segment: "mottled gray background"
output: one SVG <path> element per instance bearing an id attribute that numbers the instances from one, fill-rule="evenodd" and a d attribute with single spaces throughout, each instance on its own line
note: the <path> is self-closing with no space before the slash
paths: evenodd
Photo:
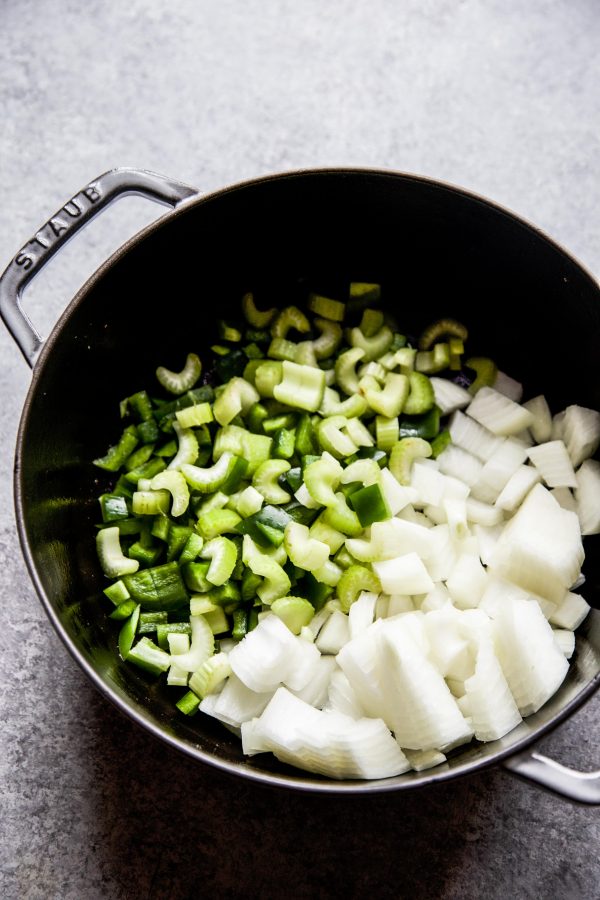
<path id="1" fill-rule="evenodd" d="M 53 210 L 97 174 L 119 164 L 159 170 L 207 190 L 251 176 L 288 168 L 342 164 L 393 168 L 436 176 L 489 195 L 539 224 L 600 275 L 600 53 L 600 8 L 595 0 L 329 0 L 181 0 L 108 0 L 1 0 L 0 5 L 0 247 L 5 263 Z M 496 770 L 425 793 L 346 800 L 273 793 L 197 766 L 134 728 L 93 691 L 50 629 L 28 579 L 17 543 L 12 507 L 11 462 L 18 419 L 30 379 L 27 368 L 5 331 L 0 328 L 0 436 L 4 473 L 0 481 L 0 555 L 4 587 L 0 610 L 0 708 L 1 730 L 0 897 L 92 900 L 96 898 L 293 897 L 543 898 L 599 898 L 599 811 L 569 805 Z M 119 203 L 64 251 L 27 293 L 26 308 L 45 334 L 77 287 L 118 244 L 161 211 L 141 199 Z M 543 743 L 546 753 L 588 769 L 600 766 L 599 698 Z"/>

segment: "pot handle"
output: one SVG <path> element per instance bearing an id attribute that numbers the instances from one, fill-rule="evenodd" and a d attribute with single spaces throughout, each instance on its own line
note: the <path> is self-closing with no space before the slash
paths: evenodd
<path id="1" fill-rule="evenodd" d="M 112 202 L 121 196 L 136 194 L 163 204 L 175 207 L 198 194 L 196 189 L 158 174 L 145 170 L 129 168 L 117 168 L 106 172 L 87 185 L 62 206 L 35 234 L 24 246 L 8 266 L 0 278 L 0 315 L 30 366 L 34 365 L 44 342 L 22 309 L 20 301 L 23 290 L 58 250 L 83 227 Z"/>
<path id="2" fill-rule="evenodd" d="M 503 761 L 504 768 L 518 776 L 568 799 L 587 805 L 600 805 L 600 771 L 589 772 L 582 772 L 562 765 L 553 760 L 534 751 L 525 751 Z"/>

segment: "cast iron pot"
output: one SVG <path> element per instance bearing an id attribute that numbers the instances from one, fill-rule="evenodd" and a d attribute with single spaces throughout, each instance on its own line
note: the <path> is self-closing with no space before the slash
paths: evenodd
<path id="1" fill-rule="evenodd" d="M 47 614 L 68 649 L 100 691 L 138 724 L 188 755 L 225 771 L 269 785 L 341 794 L 411 789 L 464 775 L 500 762 L 511 771 L 579 802 L 600 803 L 600 772 L 580 774 L 531 751 L 536 741 L 580 706 L 600 685 L 600 613 L 594 608 L 580 629 L 568 676 L 555 697 L 502 740 L 462 748 L 434 770 L 370 782 L 335 782 L 291 769 L 268 757 L 243 758 L 239 742 L 212 719 L 199 715 L 189 720 L 177 713 L 166 688 L 119 660 L 102 593 L 103 579 L 95 556 L 94 525 L 98 518 L 97 496 L 111 482 L 90 463 L 119 432 L 118 402 L 125 395 L 153 383 L 157 363 L 177 370 L 190 349 L 200 353 L 209 342 L 215 319 L 237 310 L 243 292 L 254 290 L 262 306 L 302 301 L 308 286 L 342 297 L 350 280 L 381 282 L 386 301 L 406 330 L 414 333 L 439 316 L 452 315 L 469 325 L 471 349 L 493 356 L 506 371 L 526 384 L 529 396 L 543 391 L 556 411 L 573 402 L 600 409 L 597 349 L 600 338 L 600 287 L 570 255 L 530 225 L 486 200 L 440 182 L 384 171 L 350 170 L 303 171 L 262 178 L 201 196 L 192 188 L 146 171 L 121 169 L 108 172 L 76 194 L 21 250 L 0 279 L 0 313 L 34 372 L 18 434 L 15 464 L 16 515 L 24 557 Z M 76 295 L 44 343 L 20 309 L 20 292 L 60 246 L 113 199 L 132 192 L 175 207 L 116 252 Z M 593 607 L 600 607 L 600 554 L 597 539 L 586 539 L 585 596 Z"/>

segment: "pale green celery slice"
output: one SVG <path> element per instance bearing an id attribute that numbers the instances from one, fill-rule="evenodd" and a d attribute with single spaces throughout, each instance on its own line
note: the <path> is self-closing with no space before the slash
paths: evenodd
<path id="1" fill-rule="evenodd" d="M 328 452 L 339 459 L 345 458 L 352 455 L 357 451 L 358 447 L 347 434 L 344 434 L 342 430 L 346 427 L 348 420 L 342 416 L 333 416 L 322 420 L 319 424 L 317 430 L 319 442 L 323 450 Z"/>
<path id="2" fill-rule="evenodd" d="M 211 560 L 206 577 L 209 582 L 216 586 L 222 585 L 230 578 L 237 561 L 237 547 L 230 539 L 220 536 L 209 541 L 204 546 L 200 554 L 201 558 Z"/>
<path id="3" fill-rule="evenodd" d="M 349 418 L 345 427 L 346 433 L 357 446 L 357 447 L 370 446 L 374 446 L 374 441 L 372 436 L 367 428 L 359 418 Z"/>
<path id="4" fill-rule="evenodd" d="M 243 562 L 250 568 L 253 573 L 262 577 L 264 581 L 257 589 L 257 594 L 263 604 L 270 605 L 275 600 L 288 594 L 291 584 L 290 580 L 283 568 L 274 558 L 260 552 L 249 536 L 245 534 L 243 544 Z"/>
<path id="5" fill-rule="evenodd" d="M 300 362 L 296 359 L 297 353 L 297 344 L 284 338 L 274 337 L 270 343 L 267 354 L 269 358 L 280 361 L 284 360 Z"/>
<path id="6" fill-rule="evenodd" d="M 191 645 L 190 650 L 186 653 L 178 654 L 173 660 L 178 667 L 192 673 L 197 670 L 204 661 L 214 654 L 214 640 L 213 633 L 207 621 L 203 615 L 193 615 L 190 617 L 191 635 Z"/>
<path id="7" fill-rule="evenodd" d="M 414 370 L 415 366 L 416 354 L 417 352 L 415 348 L 409 347 L 405 347 L 398 350 L 395 355 L 396 359 L 396 365 L 400 367 L 400 372 L 403 374 L 408 374 Z"/>
<path id="8" fill-rule="evenodd" d="M 392 448 L 389 461 L 389 468 L 392 473 L 398 482 L 403 485 L 409 485 L 411 480 L 411 473 L 413 461 L 418 458 L 429 458 L 432 453 L 431 445 L 426 441 L 421 438 L 413 437 L 400 439 Z"/>
<path id="9" fill-rule="evenodd" d="M 172 498 L 171 515 L 175 517 L 183 514 L 188 508 L 190 495 L 188 486 L 185 477 L 181 472 L 172 470 L 165 470 L 154 476 L 151 482 L 151 490 L 168 490 Z"/>
<path id="10" fill-rule="evenodd" d="M 190 612 L 192 616 L 200 615 L 204 615 L 213 611 L 218 608 L 209 598 L 207 594 L 190 595 Z"/>
<path id="11" fill-rule="evenodd" d="M 284 545 L 289 558 L 294 565 L 307 571 L 318 569 L 325 564 L 328 559 L 330 550 L 328 545 L 310 536 L 308 526 L 292 521 L 285 527 L 284 540 Z"/>
<path id="12" fill-rule="evenodd" d="M 120 544 L 120 534 L 118 526 L 112 526 L 98 531 L 96 539 L 98 557 L 105 575 L 110 578 L 117 578 L 127 574 L 132 574 L 138 570 L 140 561 L 130 559 L 123 554 Z"/>
<path id="13" fill-rule="evenodd" d="M 348 340 L 352 347 L 359 348 L 364 351 L 364 358 L 366 362 L 376 359 L 386 353 L 393 341 L 393 330 L 384 324 L 379 331 L 373 336 L 367 338 L 358 327 L 350 329 L 348 335 Z"/>
<path id="14" fill-rule="evenodd" d="M 340 548 L 346 539 L 344 534 L 323 521 L 323 515 L 321 514 L 310 527 L 309 531 L 311 537 L 328 545 L 331 554 L 336 553 Z"/>
<path id="15" fill-rule="evenodd" d="M 222 509 L 227 506 L 229 499 L 230 499 L 228 495 L 221 491 L 217 491 L 208 497 L 200 506 L 197 510 L 197 515 L 199 516 L 217 509 Z"/>
<path id="16" fill-rule="evenodd" d="M 235 532 L 241 521 L 239 514 L 233 510 L 220 508 L 213 509 L 206 513 L 200 513 L 198 517 L 197 528 L 201 535 L 205 540 L 209 541 L 226 532 L 230 533 Z"/>
<path id="17" fill-rule="evenodd" d="M 227 384 L 224 390 L 215 401 L 213 405 L 214 416 L 218 423 L 223 426 L 227 425 L 239 414 L 245 415 L 253 404 L 260 400 L 260 395 L 254 386 L 240 377 L 233 377 Z"/>
<path id="18" fill-rule="evenodd" d="M 183 464 L 194 464 L 198 455 L 198 441 L 192 429 L 182 427 L 178 421 L 174 421 L 173 426 L 178 442 L 178 451 L 166 468 L 169 470 L 178 469 Z"/>
<path id="19" fill-rule="evenodd" d="M 318 368 L 318 363 L 314 348 L 312 341 L 303 341 L 295 345 L 295 356 L 293 361 L 300 365 L 307 365 L 314 368 Z"/>
<path id="20" fill-rule="evenodd" d="M 308 333 L 310 330 L 310 324 L 307 318 L 301 310 L 294 306 L 289 306 L 282 310 L 273 323 L 271 330 L 272 337 L 286 338 L 288 331 L 292 328 L 301 333 Z"/>
<path id="21" fill-rule="evenodd" d="M 349 484 L 353 482 L 361 482 L 364 486 L 368 486 L 381 482 L 381 470 L 377 462 L 372 459 L 358 459 L 346 467 L 342 473 L 341 484 Z"/>
<path id="22" fill-rule="evenodd" d="M 338 503 L 334 491 L 339 485 L 343 469 L 336 459 L 328 453 L 324 453 L 321 458 L 308 465 L 304 472 L 304 482 L 309 493 L 314 501 L 324 506 L 334 506 Z"/>
<path id="23" fill-rule="evenodd" d="M 345 303 L 314 293 L 310 293 L 308 300 L 308 308 L 316 315 L 335 322 L 342 322 L 345 315 Z"/>
<path id="24" fill-rule="evenodd" d="M 389 453 L 393 446 L 399 439 L 399 422 L 397 417 L 389 418 L 381 416 L 377 416 L 375 420 L 376 438 L 376 444 L 379 449 Z"/>
<path id="25" fill-rule="evenodd" d="M 417 415 L 425 413 L 434 406 L 435 400 L 435 395 L 433 386 L 430 380 L 426 374 L 419 372 L 411 372 L 408 377 L 410 387 L 410 391 L 403 410 L 406 415 Z"/>
<path id="26" fill-rule="evenodd" d="M 262 397 L 271 398 L 274 396 L 274 388 L 281 382 L 283 370 L 281 361 L 275 361 L 267 360 L 261 362 L 256 368 L 254 374 L 254 383 L 258 392 Z"/>
<path id="27" fill-rule="evenodd" d="M 290 494 L 281 487 L 278 483 L 278 478 L 291 468 L 290 463 L 286 460 L 272 459 L 264 462 L 257 468 L 253 476 L 252 485 L 262 496 L 267 503 L 280 504 L 287 503 L 291 498 Z"/>
<path id="28" fill-rule="evenodd" d="M 323 400 L 319 412 L 324 417 L 339 415 L 343 416 L 348 419 L 362 416 L 367 411 L 368 405 L 366 399 L 359 394 L 355 394 L 341 402 L 339 392 L 327 387 L 324 393 Z"/>
<path id="29" fill-rule="evenodd" d="M 321 567 L 312 571 L 313 577 L 318 581 L 333 587 L 337 585 L 344 571 L 331 560 L 327 560 Z"/>
<path id="30" fill-rule="evenodd" d="M 305 365 L 300 365 L 285 360 L 282 364 L 282 380 L 273 387 L 273 396 L 280 402 L 296 408 L 315 413 L 321 405 L 325 387 L 325 373 L 320 369 Z M 257 379 L 260 372 L 262 367 L 257 368 Z"/>
<path id="31" fill-rule="evenodd" d="M 209 694 L 214 693 L 224 680 L 230 676 L 232 670 L 229 661 L 228 654 L 222 652 L 212 656 L 204 662 L 201 665 L 191 676 L 189 680 L 189 688 L 198 696 L 202 699 Z"/>
<path id="32" fill-rule="evenodd" d="M 314 325 L 320 332 L 320 336 L 311 342 L 314 354 L 317 360 L 328 358 L 338 349 L 343 337 L 343 332 L 341 327 L 337 323 L 318 317 L 314 319 Z"/>
<path id="33" fill-rule="evenodd" d="M 255 434 L 235 425 L 227 425 L 217 431 L 213 448 L 213 459 L 218 460 L 227 452 L 245 458 L 248 463 L 247 477 L 250 478 L 260 464 L 270 457 L 272 438 L 266 435 Z M 214 489 L 220 486 L 221 482 Z"/>
<path id="34" fill-rule="evenodd" d="M 373 337 L 384 326 L 384 316 L 382 311 L 371 308 L 366 308 L 363 312 L 359 328 L 367 338 Z"/>
<path id="35" fill-rule="evenodd" d="M 359 392 L 359 382 L 356 370 L 356 366 L 359 361 L 365 357 L 365 351 L 358 347 L 345 351 L 340 354 L 335 364 L 335 375 L 337 384 L 347 394 L 351 396 Z"/>
<path id="36" fill-rule="evenodd" d="M 171 497 L 168 491 L 164 490 L 156 491 L 150 489 L 148 490 L 139 490 L 133 493 L 132 502 L 132 512 L 135 516 L 164 514 L 168 513 Z"/>
<path id="37" fill-rule="evenodd" d="M 314 608 L 310 602 L 303 598 L 292 596 L 287 596 L 274 600 L 271 606 L 271 611 L 280 618 L 293 634 L 299 635 L 303 627 L 307 626 L 312 619 L 315 612 Z"/>
<path id="38" fill-rule="evenodd" d="M 248 486 L 240 494 L 237 501 L 237 512 L 244 518 L 251 516 L 261 509 L 264 501 L 264 497 L 257 489 L 252 486 Z"/>
<path id="39" fill-rule="evenodd" d="M 373 361 L 366 363 L 359 367 L 358 372 L 359 380 L 367 376 L 371 376 L 378 382 L 382 384 L 385 380 L 387 370 L 377 361 Z"/>
<path id="40" fill-rule="evenodd" d="M 181 467 L 181 472 L 188 483 L 195 491 L 202 493 L 211 493 L 219 489 L 225 481 L 229 472 L 233 457 L 231 452 L 225 451 L 211 467 L 202 468 L 194 465 L 184 464 Z"/>
<path id="41" fill-rule="evenodd" d="M 381 585 L 377 576 L 372 570 L 360 565 L 352 565 L 344 571 L 337 585 L 337 595 L 340 601 L 343 612 L 349 612 L 350 607 L 358 598 L 361 591 L 366 591 L 378 593 L 381 591 Z"/>
<path id="42" fill-rule="evenodd" d="M 277 312 L 276 308 L 272 308 L 264 311 L 258 309 L 255 305 L 254 298 L 252 293 L 246 293 L 242 299 L 242 310 L 247 321 L 253 328 L 261 330 L 266 329 L 271 323 Z"/>
<path id="43" fill-rule="evenodd" d="M 363 379 L 360 383 L 361 390 L 370 407 L 378 414 L 390 418 L 396 417 L 402 412 L 409 395 L 409 380 L 407 376 L 400 374 L 388 372 L 385 378 L 385 383 L 383 389 L 373 380 L 363 387 Z"/>
<path id="44" fill-rule="evenodd" d="M 213 421 L 213 414 L 211 405 L 207 402 L 203 402 L 175 411 L 176 419 L 182 428 L 188 428 L 197 427 L 209 423 Z"/>
<path id="45" fill-rule="evenodd" d="M 362 533 L 363 529 L 356 513 L 350 509 L 342 492 L 338 492 L 335 496 L 336 500 L 335 506 L 328 506 L 323 515 L 325 522 L 348 536 L 355 537 Z"/>
<path id="46" fill-rule="evenodd" d="M 157 368 L 156 372 L 156 376 L 160 384 L 169 392 L 173 394 L 182 394 L 191 389 L 201 375 L 202 367 L 200 359 L 195 353 L 188 354 L 184 368 L 179 372 L 174 372 L 162 366 Z"/>

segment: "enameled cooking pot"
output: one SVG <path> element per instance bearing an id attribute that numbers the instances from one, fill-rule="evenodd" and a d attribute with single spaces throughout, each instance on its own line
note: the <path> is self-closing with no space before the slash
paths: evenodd
<path id="1" fill-rule="evenodd" d="M 264 305 L 286 305 L 305 297 L 307 284 L 340 297 L 350 281 L 382 282 L 383 294 L 404 328 L 415 333 L 437 317 L 451 315 L 468 324 L 471 346 L 494 357 L 502 368 L 526 384 L 529 396 L 543 391 L 556 411 L 573 402 L 600 409 L 597 351 L 600 340 L 600 286 L 566 251 L 528 224 L 486 200 L 437 181 L 392 172 L 364 170 L 312 170 L 265 177 L 202 196 L 190 187 L 145 171 L 122 169 L 103 174 L 68 201 L 19 252 L 0 279 L 0 313 L 34 372 L 19 430 L 15 463 L 16 512 L 21 544 L 33 580 L 49 617 L 70 652 L 99 689 L 136 723 L 194 758 L 234 774 L 275 786 L 339 793 L 359 793 L 410 789 L 461 776 L 495 763 L 577 801 L 600 804 L 600 773 L 577 773 L 531 751 L 536 741 L 580 706 L 600 685 L 600 612 L 594 608 L 579 631 L 568 676 L 552 700 L 503 739 L 456 750 L 442 767 L 378 781 L 333 781 L 286 767 L 270 757 L 243 758 L 239 741 L 206 715 L 185 719 L 175 709 L 166 688 L 118 659 L 115 630 L 106 617 L 102 576 L 95 554 L 96 497 L 110 482 L 91 463 L 119 431 L 118 400 L 152 382 L 157 363 L 177 370 L 188 351 L 200 352 L 210 343 L 213 320 L 237 309 L 243 292 L 254 290 Z M 20 309 L 20 293 L 58 248 L 115 198 L 132 192 L 175 207 L 116 252 L 83 286 L 44 342 Z M 600 553 L 597 538 L 587 538 L 585 597 L 593 607 L 600 607 Z"/>

